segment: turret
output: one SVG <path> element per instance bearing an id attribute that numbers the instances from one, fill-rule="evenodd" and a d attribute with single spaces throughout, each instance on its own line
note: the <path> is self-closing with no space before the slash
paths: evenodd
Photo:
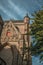
<path id="1" fill-rule="evenodd" d="M 25 25 L 27 22 L 28 24 L 30 19 L 27 13 L 26 16 L 24 17 L 24 21 Z"/>
<path id="2" fill-rule="evenodd" d="M 30 19 L 27 13 L 26 16 L 24 18 L 24 24 L 25 28 L 24 31 L 26 35 L 27 33 L 27 29 L 30 29 L 28 28 Z"/>

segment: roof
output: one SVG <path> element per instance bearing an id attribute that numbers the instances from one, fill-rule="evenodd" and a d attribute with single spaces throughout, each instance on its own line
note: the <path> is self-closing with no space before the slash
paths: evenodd
<path id="1" fill-rule="evenodd" d="M 12 21 L 14 23 L 23 23 L 23 20 L 7 20 L 3 22 L 8 22 Z"/>

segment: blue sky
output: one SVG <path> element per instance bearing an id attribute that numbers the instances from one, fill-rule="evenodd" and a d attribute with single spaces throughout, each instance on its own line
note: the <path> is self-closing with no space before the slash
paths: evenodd
<path id="1" fill-rule="evenodd" d="M 31 14 L 38 10 L 40 10 L 43 5 L 43 0 L 0 0 L 0 15 L 2 16 L 3 20 L 12 19 L 23 19 L 26 14 L 27 12 L 30 18 L 31 16 L 32 18 Z M 32 59 L 33 63 L 32 61 L 33 65 L 43 65 L 39 63 L 39 59 L 35 57 L 33 57 Z"/>
<path id="2" fill-rule="evenodd" d="M 42 5 L 43 5 L 43 0 L 0 0 L 0 13 L 2 16 L 4 20 L 9 19 L 23 19 L 23 18 L 26 14 L 27 12 L 29 16 L 32 17 L 31 14 L 35 12 L 34 11 L 40 10 Z"/>

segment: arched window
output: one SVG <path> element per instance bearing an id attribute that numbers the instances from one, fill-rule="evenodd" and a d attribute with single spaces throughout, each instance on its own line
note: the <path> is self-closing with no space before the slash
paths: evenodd
<path id="1" fill-rule="evenodd" d="M 15 26 L 18 32 L 19 32 L 19 28 L 16 26 Z"/>

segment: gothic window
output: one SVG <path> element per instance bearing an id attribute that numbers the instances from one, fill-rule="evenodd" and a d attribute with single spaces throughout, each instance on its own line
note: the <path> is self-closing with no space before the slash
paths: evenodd
<path id="1" fill-rule="evenodd" d="M 19 28 L 16 26 L 15 26 L 18 31 L 19 33 Z"/>
<path id="2" fill-rule="evenodd" d="M 12 25 L 11 26 L 12 28 Z"/>
<path id="3" fill-rule="evenodd" d="M 8 25 L 7 27 L 12 27 L 12 25 Z"/>
<path id="4" fill-rule="evenodd" d="M 9 37 L 11 33 L 8 31 L 7 31 L 6 35 Z"/>
<path id="5" fill-rule="evenodd" d="M 7 27 L 7 23 L 6 22 L 3 26 L 3 28 Z"/>
<path id="6" fill-rule="evenodd" d="M 6 36 L 10 36 L 11 33 L 9 28 L 6 33 Z"/>
<path id="7" fill-rule="evenodd" d="M 10 29 L 6 30 L 9 31 L 10 31 Z"/>
<path id="8" fill-rule="evenodd" d="M 6 26 L 9 27 L 9 26 L 10 25 Z"/>

